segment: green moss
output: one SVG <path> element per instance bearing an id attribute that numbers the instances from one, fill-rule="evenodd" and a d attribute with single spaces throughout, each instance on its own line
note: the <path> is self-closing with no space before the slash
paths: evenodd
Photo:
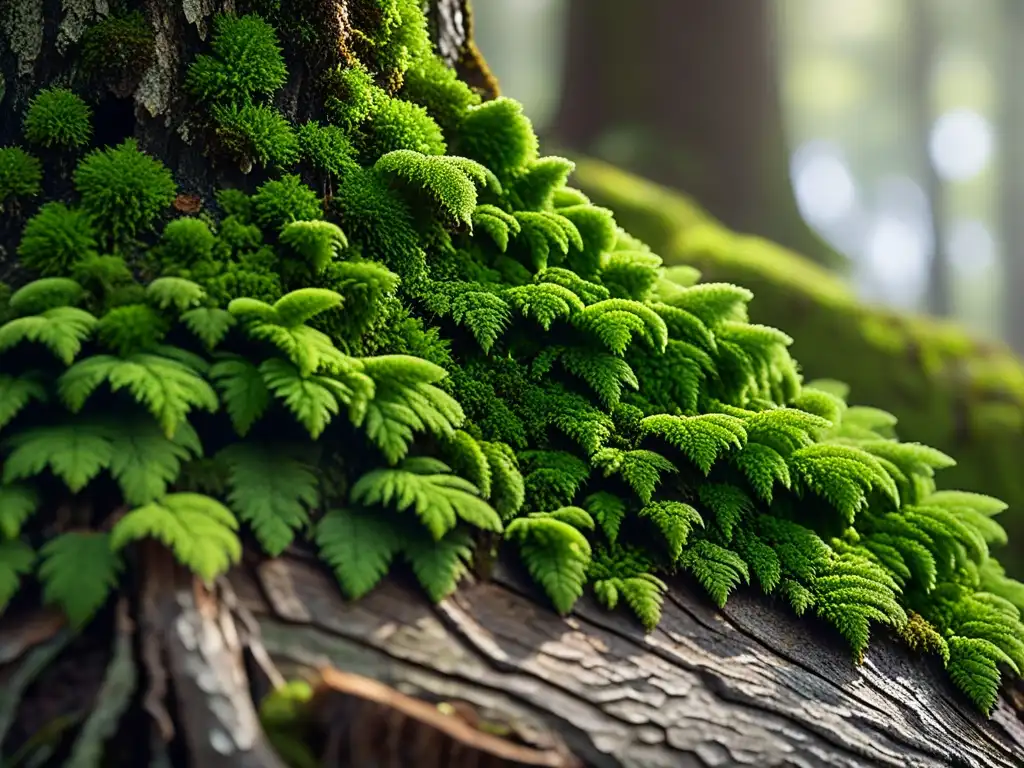
<path id="1" fill-rule="evenodd" d="M 16 201 L 37 196 L 41 190 L 42 168 L 40 161 L 19 147 L 2 147 L 0 151 L 0 210 Z"/>
<path id="2" fill-rule="evenodd" d="M 957 465 L 946 471 L 952 482 L 968 489 L 993 493 L 1008 501 L 1012 510 L 1024 510 L 1024 491 L 1015 457 L 1024 451 L 1024 365 L 1003 345 L 977 342 L 955 325 L 867 306 L 859 302 L 848 287 L 831 272 L 773 243 L 728 232 L 690 199 L 597 161 L 579 160 L 575 182 L 596 201 L 615 209 L 619 221 L 654 247 L 670 263 L 697 266 L 706 281 L 730 281 L 750 287 L 757 298 L 751 305 L 752 320 L 789 329 L 794 339 L 793 351 L 809 378 L 834 377 L 849 383 L 854 401 L 883 407 L 899 417 L 900 432 L 935 446 L 957 459 Z M 1015 511 L 1003 522 L 1011 534 L 1011 551 L 1005 555 L 1015 575 L 1024 575 L 1024 514 Z"/>
<path id="3" fill-rule="evenodd" d="M 210 54 L 201 54 L 188 68 L 185 87 L 200 101 L 209 104 L 226 103 L 242 105 L 250 103 L 257 97 L 267 97 L 283 86 L 288 74 L 274 28 L 257 15 L 235 16 L 217 16 Z"/>
<path id="4" fill-rule="evenodd" d="M 381 94 L 374 102 L 370 113 L 365 152 L 366 159 L 372 161 L 389 152 L 401 149 L 410 149 L 426 155 L 444 155 L 446 144 L 440 127 L 430 116 L 424 107 Z"/>
<path id="5" fill-rule="evenodd" d="M 41 90 L 31 101 L 24 121 L 25 139 L 31 143 L 46 148 L 69 149 L 79 149 L 87 145 L 92 135 L 92 110 L 79 96 L 64 88 L 53 87 Z"/>
<path id="6" fill-rule="evenodd" d="M 78 628 L 95 616 L 132 562 L 121 554 L 134 541 L 157 538 L 191 571 L 209 582 L 238 562 L 244 544 L 272 558 L 300 539 L 330 566 L 348 598 L 364 596 L 401 558 L 435 601 L 453 592 L 480 544 L 508 548 L 560 613 L 568 612 L 588 589 L 610 610 L 626 605 L 647 629 L 658 624 L 669 572 L 691 572 L 718 605 L 751 580 L 801 614 L 812 610 L 844 636 L 859 660 L 877 623 L 891 627 L 910 643 L 942 652 L 954 682 L 985 712 L 993 708 L 1005 659 L 1024 669 L 1024 585 L 1008 579 L 989 552 L 1006 538 L 992 517 L 1006 506 L 992 497 L 938 489 L 936 475 L 953 461 L 935 448 L 895 440 L 891 414 L 847 405 L 837 383 L 806 383 L 786 332 L 748 322 L 757 305 L 746 287 L 698 282 L 692 268 L 664 269 L 660 256 L 567 182 L 575 166 L 563 157 L 541 157 L 532 126 L 514 101 L 480 104 L 440 71 L 426 44 L 419 0 L 378 0 L 356 25 L 364 58 L 329 74 L 322 121 L 297 127 L 269 104 L 286 77 L 274 30 L 258 17 L 220 18 L 211 45 L 187 76 L 195 107 L 213 137 L 211 151 L 289 171 L 217 193 L 217 208 L 168 221 L 176 184 L 169 170 L 132 143 L 92 149 L 73 174 L 77 197 L 49 201 L 26 227 L 18 265 L 38 278 L 10 297 L 0 339 L 0 421 L 0 585 L 0 611 L 29 576 Z M 668 244 L 695 258 L 754 245 L 704 222 Z M 75 531 L 56 533 L 54 511 L 73 501 L 82 514 Z M 822 282 L 818 291 L 839 307 L 846 295 Z"/>
<path id="7" fill-rule="evenodd" d="M 297 136 L 303 159 L 313 167 L 335 178 L 343 177 L 346 172 L 356 170 L 358 166 L 355 159 L 355 152 L 345 131 L 336 125 L 322 125 L 313 120 L 300 126 L 297 132 Z"/>
<path id="8" fill-rule="evenodd" d="M 265 231 L 278 232 L 287 224 L 294 221 L 318 220 L 323 214 L 322 203 L 314 191 L 305 185 L 297 175 L 286 175 L 282 179 L 267 182 L 261 186 L 252 199 L 255 220 Z"/>
<path id="9" fill-rule="evenodd" d="M 140 77 L 151 65 L 155 58 L 155 34 L 141 11 L 136 11 L 123 15 L 113 15 L 88 28 L 81 39 L 81 58 L 83 67 L 95 78 L 109 78 Z"/>
<path id="10" fill-rule="evenodd" d="M 158 218 L 165 213 L 175 199 L 177 187 L 169 170 L 158 160 L 140 151 L 136 140 L 128 139 L 117 147 L 95 150 L 85 157 L 74 173 L 75 188 L 81 196 L 81 207 L 94 218 L 101 230 L 107 232 L 115 245 L 142 232 L 152 230 Z"/>
<path id="11" fill-rule="evenodd" d="M 77 261 L 95 253 L 98 246 L 96 229 L 90 216 L 81 210 L 71 208 L 60 202 L 48 202 L 27 222 L 18 250 L 18 254 L 22 264 L 44 276 L 55 276 L 69 273 Z"/>

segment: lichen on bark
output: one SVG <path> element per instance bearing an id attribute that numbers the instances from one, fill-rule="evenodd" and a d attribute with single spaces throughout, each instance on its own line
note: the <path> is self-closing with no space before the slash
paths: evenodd
<path id="1" fill-rule="evenodd" d="M 5 6 L 0 21 L 5 40 L 17 59 L 17 73 L 19 77 L 31 75 L 43 47 L 44 31 L 44 0 L 10 0 Z"/>
<path id="2" fill-rule="evenodd" d="M 62 0 L 63 19 L 58 30 L 57 45 L 58 52 L 64 53 L 68 47 L 79 41 L 88 26 L 108 16 L 111 10 L 108 0 Z"/>

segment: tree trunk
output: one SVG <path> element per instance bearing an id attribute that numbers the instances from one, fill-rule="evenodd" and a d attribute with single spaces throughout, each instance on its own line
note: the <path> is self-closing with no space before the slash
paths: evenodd
<path id="1" fill-rule="evenodd" d="M 1002 113 L 999 118 L 1000 184 L 1000 229 L 1003 253 L 1003 302 L 1005 307 L 1004 334 L 1009 344 L 1020 354 L 1024 354 L 1024 303 L 1020 299 L 1021 288 L 1024 284 L 1024 218 L 1020 213 L 1021 200 L 1024 200 L 1024 150 L 1019 139 L 1024 131 L 1024 96 L 1019 83 L 1019 73 L 1024 56 L 1019 45 L 1020 35 L 1024 27 L 1024 7 L 1009 0 L 999 9 L 1004 21 L 1004 33 L 1000 42 L 1002 66 L 1000 72 Z"/>
<path id="2" fill-rule="evenodd" d="M 687 192 L 733 230 L 764 236 L 833 267 L 845 261 L 802 221 L 789 180 L 789 162 L 773 38 L 774 3 L 739 0 L 643 0 L 625 13 L 617 0 L 571 0 L 566 70 L 561 107 L 550 131 L 553 140 L 573 151 L 604 158 L 663 184 Z"/>
<path id="3" fill-rule="evenodd" d="M 1006 698 L 987 721 L 952 689 L 936 665 L 877 637 L 864 665 L 856 667 L 831 631 L 749 594 L 739 594 L 719 613 L 689 583 L 674 583 L 661 627 L 646 637 L 631 620 L 583 602 L 570 618 L 557 618 L 545 601 L 501 565 L 491 580 L 469 584 L 436 607 L 396 576 L 356 604 L 344 603 L 332 578 L 297 551 L 267 562 L 251 559 L 209 588 L 188 573 L 161 546 L 148 542 L 133 552 L 135 583 L 83 633 L 74 633 L 50 610 L 13 611 L 0 618 L 0 762 L 7 768 L 31 765 L 277 768 L 286 765 L 258 718 L 255 702 L 288 679 L 328 666 L 374 678 L 396 690 L 326 676 L 323 695 L 324 765 L 470 768 L 734 765 L 781 766 L 1019 766 L 1024 752 L 1024 727 Z M 237 169 L 211 166 L 190 139 L 180 101 L 182 63 L 197 52 L 215 10 L 240 10 L 232 0 L 145 0 L 145 11 L 157 28 L 156 60 L 137 82 L 127 85 L 97 110 L 106 142 L 131 135 L 173 168 L 183 192 L 205 198 L 216 183 L 255 183 Z M 24 103 L 41 84 L 66 81 L 70 68 L 61 51 L 105 3 L 62 3 L 66 12 L 59 27 L 56 1 L 18 0 L 3 7 L 1 71 L 7 89 L 0 113 L 0 145 L 12 141 Z M 318 22 L 338 43 L 326 50 L 292 51 L 292 77 L 280 104 L 298 116 L 312 111 L 307 97 L 318 70 L 343 57 L 352 41 L 351 23 L 371 0 L 315 3 Z M 464 76 L 494 93 L 470 40 L 465 3 L 435 0 L 430 13 L 437 46 Z M 409 697 L 460 704 L 458 721 Z M 504 731 L 470 726 L 504 725 Z"/>
<path id="4" fill-rule="evenodd" d="M 929 312 L 936 317 L 949 317 L 953 311 L 953 297 L 946 243 L 947 208 L 945 187 L 931 158 L 929 137 L 934 121 L 933 76 L 935 68 L 937 35 L 934 4 L 926 0 L 912 0 L 907 9 L 908 49 L 909 91 L 912 95 L 912 107 L 913 143 L 917 152 L 917 164 L 921 174 L 928 201 L 932 241 L 931 260 L 929 264 L 926 306 Z"/>

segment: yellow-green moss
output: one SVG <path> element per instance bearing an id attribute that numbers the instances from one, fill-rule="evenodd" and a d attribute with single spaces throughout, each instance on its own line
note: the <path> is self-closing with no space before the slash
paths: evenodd
<path id="1" fill-rule="evenodd" d="M 1020 479 L 1019 456 L 1024 454 L 1024 364 L 1003 344 L 978 341 L 954 324 L 864 305 L 839 277 L 799 255 L 764 239 L 731 233 L 685 195 L 644 180 L 599 161 L 579 158 L 574 183 L 597 203 L 613 209 L 620 224 L 650 245 L 669 264 L 689 264 L 701 270 L 704 281 L 730 281 L 749 288 L 756 296 L 750 306 L 751 320 L 786 329 L 794 337 L 793 353 L 808 378 L 827 377 L 841 379 L 851 385 L 851 401 L 886 408 L 899 418 L 899 433 L 941 449 L 959 462 L 945 473 L 951 484 L 999 496 L 1011 505 L 1003 522 L 1010 535 L 1012 553 L 1003 557 L 1010 571 L 1024 574 L 1024 480 Z"/>

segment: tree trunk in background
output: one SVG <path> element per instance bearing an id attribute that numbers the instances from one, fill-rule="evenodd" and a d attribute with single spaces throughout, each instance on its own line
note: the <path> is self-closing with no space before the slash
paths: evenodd
<path id="1" fill-rule="evenodd" d="M 1000 42 L 1003 64 L 1002 70 L 999 74 L 1002 85 L 1002 113 L 999 124 L 1001 190 L 1000 195 L 1000 212 L 1004 270 L 1005 335 L 1008 342 L 1018 353 L 1024 354 L 1024 301 L 1020 300 L 1024 288 L 1024 186 L 1024 88 L 1019 77 L 1024 69 L 1024 51 L 1021 47 L 1021 37 L 1024 33 L 1024 5 L 1014 0 L 1006 0 L 1003 4 L 1004 34 Z"/>
<path id="2" fill-rule="evenodd" d="M 934 3 L 930 0 L 910 0 L 907 6 L 906 24 L 909 83 L 908 92 L 911 96 L 912 141 L 917 155 L 917 162 L 928 201 L 933 244 L 929 266 L 926 309 L 933 315 L 940 317 L 951 316 L 953 309 L 953 300 L 947 249 L 945 245 L 946 210 L 945 187 L 930 156 L 930 133 L 934 121 L 933 96 L 933 78 L 936 56 L 936 24 Z"/>
<path id="3" fill-rule="evenodd" d="M 311 674 L 322 664 L 357 672 L 429 701 L 464 702 L 471 708 L 459 728 L 429 705 L 412 717 L 395 690 L 371 703 L 366 688 L 338 702 L 328 731 L 362 758 L 323 760 L 324 765 L 358 768 L 570 768 L 684 768 L 709 765 L 937 768 L 951 764 L 981 768 L 1016 768 L 1024 752 L 1024 727 L 1006 698 L 999 702 L 991 720 L 984 720 L 951 686 L 933 661 L 897 646 L 878 631 L 864 666 L 856 667 L 836 634 L 748 591 L 738 593 L 720 613 L 690 581 L 674 580 L 660 628 L 646 637 L 631 618 L 599 609 L 586 598 L 567 620 L 554 615 L 543 598 L 499 565 L 493 581 L 467 584 L 437 607 L 394 575 L 365 599 L 346 604 L 332 578 L 300 551 L 269 560 L 251 557 L 209 589 L 175 563 L 168 550 L 145 541 L 131 554 L 134 577 L 119 600 L 76 636 L 57 614 L 43 609 L 0 618 L 0 763 L 6 768 L 62 766 L 84 768 L 105 765 L 210 768 L 284 768 L 256 714 L 254 701 L 292 675 Z M 132 135 L 174 169 L 182 191 L 202 197 L 231 178 L 232 170 L 211 166 L 178 130 L 185 120 L 179 96 L 184 63 L 199 49 L 213 11 L 246 8 L 233 0 L 145 0 L 146 16 L 158 25 L 158 62 L 135 88 L 98 109 L 109 141 Z M 24 101 L 42 84 L 61 82 L 71 67 L 58 50 L 57 0 L 6 0 L 0 11 L 0 75 L 8 88 L 0 118 L 0 145 L 9 141 Z M 469 42 L 465 0 L 435 0 L 430 13 L 439 47 L 467 78 L 487 77 Z M 339 55 L 348 39 L 347 21 L 376 0 L 317 1 L 323 31 L 337 38 L 327 57 Z M 291 50 L 292 77 L 281 102 L 299 116 L 314 106 L 306 96 L 310 76 L 331 60 L 311 61 L 307 51 Z M 476 716 L 509 724 L 504 737 L 487 734 L 468 725 Z M 506 745 L 484 761 L 475 746 L 486 737 Z M 693 110 L 704 95 L 691 92 Z"/>
<path id="4" fill-rule="evenodd" d="M 566 71 L 561 107 L 550 131 L 553 140 L 565 148 L 603 158 L 666 185 L 688 192 L 731 229 L 766 237 L 831 266 L 839 266 L 844 260 L 801 219 L 789 179 L 789 149 L 786 143 L 774 46 L 774 2 L 739 0 L 649 0 L 633 3 L 625 14 L 621 0 L 570 0 Z"/>

